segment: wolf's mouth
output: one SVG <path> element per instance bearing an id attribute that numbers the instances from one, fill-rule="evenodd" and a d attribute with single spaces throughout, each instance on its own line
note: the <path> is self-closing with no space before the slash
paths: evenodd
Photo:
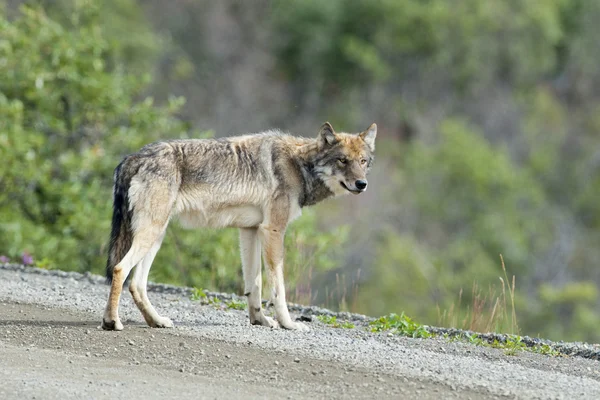
<path id="1" fill-rule="evenodd" d="M 355 189 L 350 189 L 344 182 L 340 181 L 341 186 L 350 192 L 354 194 L 359 194 L 363 192 L 363 190 Z"/>

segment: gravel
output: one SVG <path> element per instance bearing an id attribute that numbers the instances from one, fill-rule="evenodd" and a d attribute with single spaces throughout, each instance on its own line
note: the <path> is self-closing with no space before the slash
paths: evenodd
<path id="1" fill-rule="evenodd" d="M 145 367 L 142 378 L 149 385 L 165 384 L 154 391 L 142 392 L 138 384 L 123 385 L 120 389 L 136 394 L 146 393 L 152 399 L 176 389 L 180 398 L 197 393 L 190 382 L 177 377 L 200 372 L 209 397 L 227 398 L 243 392 L 245 397 L 340 398 L 371 398 L 375 392 L 382 398 L 412 397 L 429 398 L 523 398 L 600 399 L 600 350 L 598 345 L 578 343 L 555 343 L 535 338 L 522 339 L 529 346 L 545 344 L 569 356 L 552 357 L 524 351 L 510 357 L 499 349 L 480 347 L 438 336 L 430 339 L 415 339 L 380 333 L 371 333 L 366 328 L 372 318 L 351 313 L 336 313 L 317 307 L 290 306 L 290 311 L 310 326 L 311 332 L 298 332 L 250 326 L 245 312 L 191 300 L 192 289 L 154 283 L 149 289 L 151 299 L 159 312 L 175 321 L 175 330 L 148 329 L 127 293 L 121 301 L 121 318 L 125 326 L 124 332 L 105 332 L 97 329 L 109 290 L 102 277 L 87 273 L 52 271 L 16 265 L 0 265 L 0 347 L 0 358 L 28 360 L 42 367 L 52 358 L 65 361 L 65 368 L 76 368 L 73 377 L 85 369 L 101 368 L 99 361 L 110 361 L 115 368 Z M 16 362 L 11 369 L 3 368 L 0 375 L 0 398 L 18 398 L 33 393 L 22 384 L 20 376 L 28 373 L 32 382 L 44 382 L 56 389 L 56 397 L 70 398 L 69 392 L 85 397 L 87 387 L 98 389 L 101 380 L 81 378 L 81 387 L 71 390 L 55 376 Z M 322 314 L 331 315 L 355 323 L 356 329 L 333 329 L 311 317 Z M 237 295 L 207 292 L 207 296 L 224 301 L 241 299 Z M 465 335 L 463 331 L 430 327 L 430 331 L 455 336 Z M 484 340 L 506 340 L 506 336 L 494 334 L 476 334 Z M 109 397 L 112 392 L 99 390 L 91 397 Z M 266 392 L 261 389 L 266 383 L 273 390 Z M 44 398 L 53 398 L 44 391 Z"/>

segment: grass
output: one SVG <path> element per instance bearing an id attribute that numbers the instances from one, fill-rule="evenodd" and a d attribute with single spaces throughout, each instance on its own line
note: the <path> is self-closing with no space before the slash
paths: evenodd
<path id="1" fill-rule="evenodd" d="M 491 339 L 485 338 L 481 333 L 465 332 L 460 332 L 456 335 L 451 337 L 447 334 L 443 336 L 451 341 L 459 341 L 471 344 L 477 346 L 489 347 L 503 350 L 505 355 L 510 356 L 514 356 L 521 352 L 525 351 L 550 356 L 561 356 L 562 354 L 557 350 L 546 344 L 541 344 L 532 346 L 528 346 L 519 335 L 510 334 L 504 335 L 504 339 Z M 437 336 L 435 333 L 431 332 L 428 326 L 419 324 L 405 314 L 390 314 L 379 318 L 369 324 L 371 332 L 383 332 L 387 331 L 399 335 L 415 338 L 429 338 Z M 334 321 L 336 317 L 327 317 Z"/>
<path id="2" fill-rule="evenodd" d="M 511 303 L 511 320 L 510 324 L 511 328 L 511 333 L 515 334 L 519 332 L 515 307 L 515 290 L 516 282 L 515 275 L 512 276 L 512 285 L 510 287 L 505 265 L 502 254 L 500 254 L 501 263 L 504 276 L 506 280 L 506 285 L 508 285 Z M 508 319 L 506 303 L 506 298 L 505 281 L 500 276 L 500 280 L 502 284 L 502 290 L 504 302 L 504 317 L 506 321 Z"/>
<path id="3" fill-rule="evenodd" d="M 481 338 L 476 334 L 466 334 L 463 340 L 468 343 L 477 346 L 488 347 L 500 349 L 504 350 L 505 355 L 509 355 L 514 356 L 520 351 L 528 349 L 527 348 L 526 344 L 522 342 L 522 338 L 517 336 L 512 337 L 508 337 L 506 341 L 504 342 L 495 339 L 491 342 Z M 462 339 L 460 337 L 456 337 L 454 340 L 460 341 Z"/>
<path id="4" fill-rule="evenodd" d="M 375 332 L 389 331 L 392 333 L 415 338 L 428 338 L 433 336 L 433 334 L 427 330 L 426 326 L 418 324 L 409 317 L 403 313 L 399 315 L 393 313 L 386 316 L 383 316 L 370 323 L 370 331 Z"/>
<path id="5" fill-rule="evenodd" d="M 190 296 L 191 301 L 200 301 L 212 305 L 217 305 L 224 304 L 228 309 L 243 310 L 246 308 L 246 302 L 234 299 L 229 300 L 223 303 L 217 298 L 212 296 L 209 297 L 206 293 L 204 289 L 194 287 Z"/>
<path id="6" fill-rule="evenodd" d="M 338 321 L 336 316 L 320 315 L 316 318 L 323 323 L 330 326 L 330 327 L 337 328 L 351 329 L 356 328 L 354 324 L 348 321 L 344 321 L 340 322 Z"/>
<path id="7" fill-rule="evenodd" d="M 563 356 L 564 354 L 559 351 L 554 349 L 550 346 L 546 344 L 542 344 L 544 345 L 539 345 L 529 348 L 528 347 L 528 351 L 534 352 L 534 353 L 556 357 L 557 356 Z"/>
<path id="8" fill-rule="evenodd" d="M 324 292 L 321 296 L 318 290 L 313 291 L 311 283 L 313 270 L 309 267 L 306 274 L 307 278 L 305 282 L 296 284 L 295 290 L 287 293 L 289 301 L 295 303 L 310 305 L 316 303 L 320 306 L 337 311 L 346 311 L 353 312 L 359 308 L 358 305 L 359 282 L 361 281 L 361 269 L 358 270 L 355 277 L 347 278 L 347 274 L 335 274 L 335 285 L 326 285 L 323 289 Z"/>
<path id="9" fill-rule="evenodd" d="M 205 300 L 207 299 L 207 295 L 203 289 L 194 287 L 193 289 L 192 287 L 192 292 L 190 298 L 193 301 L 198 301 Z"/>
<path id="10" fill-rule="evenodd" d="M 471 302 L 464 311 L 462 306 L 463 296 L 463 290 L 461 289 L 458 296 L 458 301 L 452 304 L 448 309 L 441 311 L 438 304 L 438 319 L 437 324 L 440 326 L 453 327 L 480 332 L 507 332 L 514 335 L 519 335 L 519 330 L 515 305 L 515 297 L 516 279 L 514 275 L 509 280 L 502 254 L 500 256 L 503 276 L 499 277 L 500 283 L 500 293 L 495 286 L 490 285 L 487 290 L 483 290 L 476 282 L 472 285 L 471 296 Z"/>
<path id="11" fill-rule="evenodd" d="M 528 346 L 519 335 L 514 333 L 519 331 L 515 307 L 515 292 L 516 280 L 514 276 L 509 281 L 502 255 L 500 255 L 504 277 L 500 277 L 501 292 L 498 296 L 491 287 L 486 294 L 475 283 L 472 290 L 473 300 L 465 313 L 461 315 L 459 311 L 462 298 L 462 291 L 460 292 L 458 306 L 453 305 L 450 309 L 438 315 L 445 324 L 470 330 L 471 332 L 460 332 L 451 337 L 447 333 L 443 336 L 452 341 L 459 341 L 478 346 L 489 347 L 503 350 L 505 355 L 514 356 L 524 351 L 551 356 L 562 356 L 561 352 L 546 344 Z M 427 325 L 419 324 L 403 312 L 399 315 L 394 313 L 378 318 L 370 323 L 368 329 L 372 332 L 385 332 L 415 338 L 430 338 L 436 336 Z M 201 301 L 206 304 L 224 306 L 229 309 L 242 310 L 246 309 L 246 302 L 234 299 L 229 300 L 223 303 L 216 297 L 208 296 L 203 288 L 193 288 L 190 297 L 192 301 Z M 356 325 L 348 321 L 339 321 L 336 316 L 320 315 L 316 318 L 321 322 L 333 328 L 354 329 Z M 502 340 L 485 338 L 482 334 L 472 332 L 498 332 L 503 327 L 507 327 L 511 332 Z"/>
<path id="12" fill-rule="evenodd" d="M 450 341 L 461 341 L 478 346 L 495 348 L 504 350 L 504 354 L 510 356 L 514 356 L 523 351 L 525 351 L 554 357 L 564 355 L 557 350 L 546 344 L 542 344 L 533 346 L 529 346 L 524 342 L 522 337 L 518 335 L 506 335 L 506 338 L 503 342 L 497 339 L 489 340 L 484 339 L 478 334 L 474 334 L 464 333 L 464 334 L 451 338 Z"/>
<path id="13" fill-rule="evenodd" d="M 522 338 L 519 336 L 509 336 L 504 343 L 495 339 L 491 343 L 483 341 L 485 342 L 481 345 L 487 345 L 493 348 L 503 349 L 505 355 L 514 356 L 521 351 L 527 350 L 526 344 L 522 342 Z"/>
<path id="14" fill-rule="evenodd" d="M 230 300 L 225 302 L 225 305 L 230 309 L 241 310 L 245 310 L 246 306 L 246 302 L 244 301 L 237 300 L 233 299 Z"/>

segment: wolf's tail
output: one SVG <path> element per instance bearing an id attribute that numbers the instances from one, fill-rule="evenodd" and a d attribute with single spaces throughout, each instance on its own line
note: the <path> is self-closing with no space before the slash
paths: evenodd
<path id="1" fill-rule="evenodd" d="M 131 179 L 127 179 L 122 171 L 124 160 L 115 168 L 114 179 L 113 208 L 112 225 L 106 269 L 106 278 L 108 283 L 112 282 L 114 268 L 123 258 L 130 249 L 132 242 L 132 210 L 130 210 L 128 192 Z"/>

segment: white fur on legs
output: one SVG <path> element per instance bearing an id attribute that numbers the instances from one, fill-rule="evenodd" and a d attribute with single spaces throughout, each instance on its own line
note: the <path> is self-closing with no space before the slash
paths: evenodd
<path id="1" fill-rule="evenodd" d="M 302 323 L 292 321 L 289 312 L 286 301 L 285 289 L 283 275 L 283 264 L 279 262 L 274 271 L 271 271 L 270 278 L 272 289 L 272 296 L 271 298 L 274 306 L 277 319 L 281 326 L 286 329 L 304 331 L 310 331 L 309 327 Z"/>
<path id="2" fill-rule="evenodd" d="M 165 234 L 164 230 L 163 232 L 146 255 L 135 268 L 134 275 L 130 283 L 129 288 L 135 303 L 141 312 L 145 320 L 150 327 L 169 328 L 173 327 L 172 321 L 168 318 L 160 316 L 151 304 L 147 294 L 147 284 L 149 272 L 155 257 L 161 246 Z"/>
<path id="3" fill-rule="evenodd" d="M 114 267 L 112 283 L 108 301 L 105 310 L 102 323 L 102 328 L 106 330 L 122 330 L 123 326 L 119 318 L 118 311 L 119 302 L 124 282 L 134 266 L 138 264 L 143 259 L 159 236 L 161 232 L 151 228 L 142 233 L 135 236 L 130 249 L 122 260 Z"/>
<path id="4" fill-rule="evenodd" d="M 270 327 L 277 327 L 277 322 L 271 318 L 264 315 L 262 308 L 261 297 L 262 282 L 261 267 L 261 248 L 258 236 L 258 232 L 256 228 L 240 228 L 240 249 L 243 268 L 244 284 L 244 293 L 247 297 L 248 301 L 248 308 L 250 323 L 253 325 L 260 325 Z"/>

